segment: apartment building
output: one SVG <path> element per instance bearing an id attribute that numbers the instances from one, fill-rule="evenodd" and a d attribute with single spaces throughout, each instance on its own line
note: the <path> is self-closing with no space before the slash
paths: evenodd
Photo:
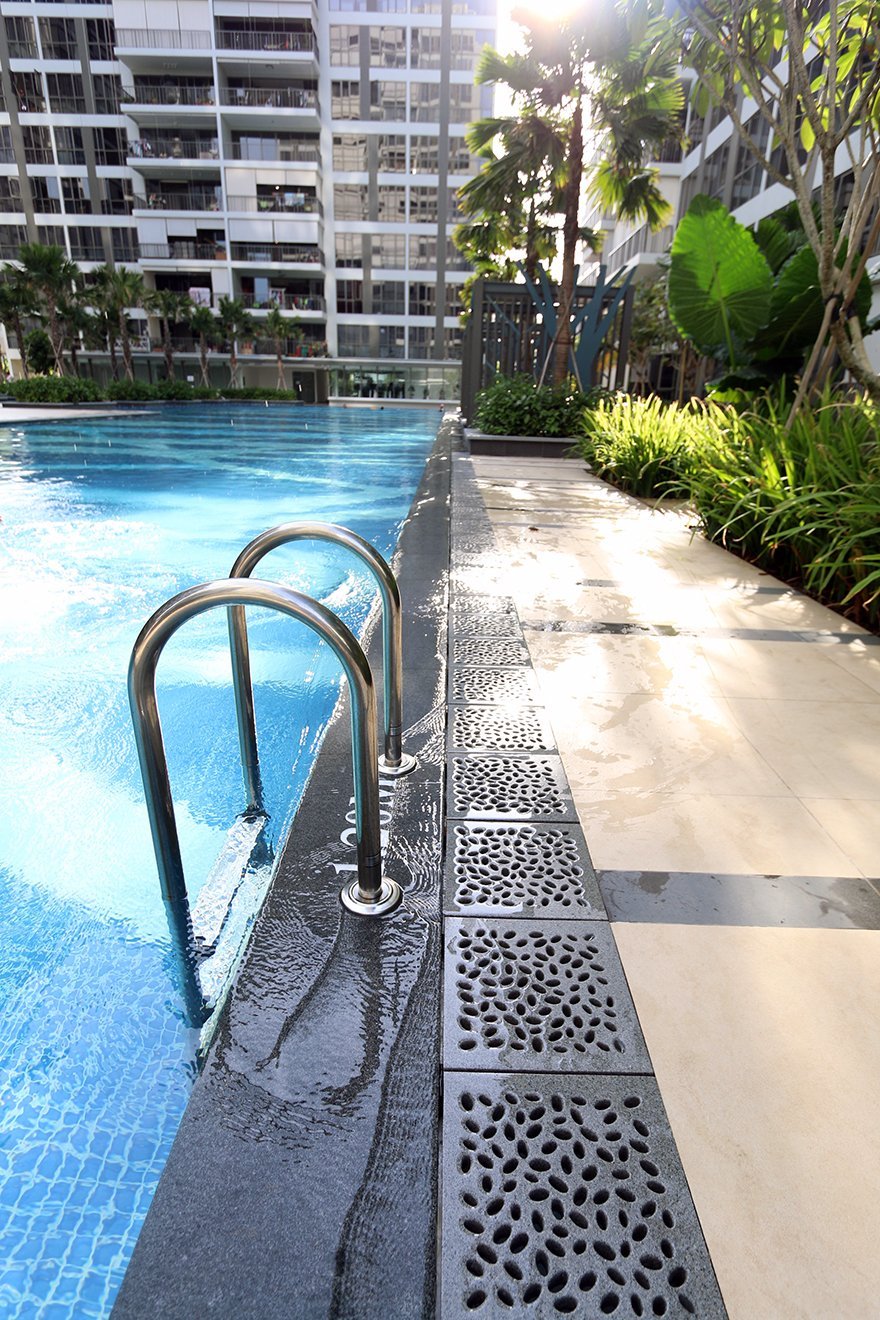
<path id="1" fill-rule="evenodd" d="M 215 305 L 222 295 L 241 298 L 259 321 L 274 304 L 290 315 L 295 340 L 347 363 L 361 381 L 390 362 L 437 364 L 433 374 L 399 371 L 399 385 L 418 397 L 435 391 L 412 382 L 444 383 L 442 368 L 459 357 L 458 291 L 468 269 L 450 240 L 457 219 L 456 190 L 479 169 L 463 138 L 468 123 L 491 110 L 491 92 L 474 86 L 473 70 L 482 45 L 495 40 L 495 0 L 255 0 L 116 0 L 112 3 L 0 0 L 0 259 L 14 259 L 22 241 L 57 243 L 84 267 L 109 261 L 138 265 L 150 287 L 187 291 L 195 301 Z"/>

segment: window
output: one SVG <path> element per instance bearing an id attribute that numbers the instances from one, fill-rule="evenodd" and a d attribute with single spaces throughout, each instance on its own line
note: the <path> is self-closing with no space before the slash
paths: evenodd
<path id="1" fill-rule="evenodd" d="M 494 39 L 491 31 L 462 29 L 456 30 L 454 26 L 451 35 L 451 46 L 450 69 L 470 71 L 473 67 L 484 45 L 492 43 Z"/>
<path id="2" fill-rule="evenodd" d="M 479 158 L 471 154 L 464 138 L 449 138 L 448 170 L 449 174 L 477 174 L 482 166 Z"/>
<path id="3" fill-rule="evenodd" d="M 406 240 L 404 236 L 390 235 L 373 235 L 371 241 L 371 248 L 372 264 L 374 268 L 401 269 L 405 266 Z"/>
<path id="4" fill-rule="evenodd" d="M 113 228 L 111 231 L 112 235 L 113 255 L 114 261 L 135 262 L 139 260 L 139 252 L 136 229 L 129 229 Z"/>
<path id="5" fill-rule="evenodd" d="M 379 221 L 401 222 L 405 221 L 405 188 L 396 186 L 378 186 L 378 217 Z"/>
<path id="6" fill-rule="evenodd" d="M 57 158 L 60 164 L 70 165 L 85 164 L 85 154 L 83 146 L 82 132 L 79 128 L 66 126 L 57 126 L 55 130 L 55 135 Z"/>
<path id="7" fill-rule="evenodd" d="M 116 75 L 94 74 L 93 79 L 93 85 L 96 114 L 118 114 L 121 96 L 121 79 Z"/>
<path id="8" fill-rule="evenodd" d="M 463 339 L 463 330 L 459 328 L 445 328 L 442 333 L 443 358 L 456 361 L 461 359 Z"/>
<path id="9" fill-rule="evenodd" d="M 436 269 L 437 265 L 438 239 L 434 236 L 426 236 L 411 236 L 410 241 L 409 263 L 411 269 Z"/>
<path id="10" fill-rule="evenodd" d="M 65 73 L 48 73 L 46 77 L 51 109 L 52 113 L 85 113 L 86 105 L 83 88 L 83 81 L 80 75 Z"/>
<path id="11" fill-rule="evenodd" d="M 50 137 L 48 128 L 44 126 L 24 125 L 22 129 L 25 153 L 25 159 L 28 164 L 51 164 L 53 160 Z"/>
<path id="12" fill-rule="evenodd" d="M 464 256 L 456 247 L 450 237 L 447 242 L 446 267 L 447 271 L 454 271 L 467 270 L 471 269 L 470 264 Z"/>
<path id="13" fill-rule="evenodd" d="M 411 326 L 409 337 L 409 357 L 414 358 L 426 358 L 430 356 L 435 342 L 435 331 L 433 327 L 425 326 Z"/>
<path id="14" fill-rule="evenodd" d="M 113 21 L 109 19 L 89 19 L 86 24 L 89 53 L 91 61 L 112 61 L 115 57 L 115 29 Z"/>
<path id="15" fill-rule="evenodd" d="M 436 187 L 421 187 L 413 186 L 410 192 L 410 220 L 418 223 L 436 222 L 438 218 L 438 197 Z"/>
<path id="16" fill-rule="evenodd" d="M 705 159 L 702 187 L 702 192 L 715 199 L 723 199 L 725 188 L 730 146 L 729 141 L 725 143 Z"/>
<path id="17" fill-rule="evenodd" d="M 370 114 L 372 119 L 385 119 L 406 120 L 406 83 L 383 80 L 373 80 L 370 85 L 371 103 L 371 109 Z"/>
<path id="18" fill-rule="evenodd" d="M 413 83 L 411 87 L 411 119 L 417 122 L 438 122 L 440 117 L 440 87 L 439 83 Z"/>
<path id="19" fill-rule="evenodd" d="M 370 357 L 369 327 L 362 326 L 340 325 L 338 331 L 338 350 L 340 356 L 363 357 Z"/>
<path id="20" fill-rule="evenodd" d="M 437 28 L 414 28 L 411 32 L 411 64 L 413 69 L 441 69 L 441 30 Z"/>
<path id="21" fill-rule="evenodd" d="M 105 261 L 105 255 L 100 228 L 71 226 L 68 231 L 71 256 L 73 260 L 80 260 L 100 262 Z"/>
<path id="22" fill-rule="evenodd" d="M 5 163 L 15 163 L 15 156 L 12 142 L 10 126 L 0 125 L 0 162 Z"/>
<path id="23" fill-rule="evenodd" d="M 378 139 L 378 171 L 383 172 L 406 172 L 406 140 L 404 136 L 396 135 L 381 135 Z"/>
<path id="24" fill-rule="evenodd" d="M 763 174 L 763 168 L 744 142 L 740 142 L 737 152 L 730 207 L 735 209 L 753 198 L 761 189 Z M 770 127 L 763 116 L 756 114 L 751 117 L 744 126 L 762 152 L 766 152 L 766 148 L 769 141 Z"/>
<path id="25" fill-rule="evenodd" d="M 361 280 L 342 280 L 337 283 L 337 312 L 347 314 L 359 314 L 363 312 L 363 286 Z"/>
<path id="26" fill-rule="evenodd" d="M 88 180 L 83 178 L 65 178 L 61 180 L 65 212 L 75 214 L 89 214 L 92 210 L 92 204 L 89 187 Z"/>
<path id="27" fill-rule="evenodd" d="M 446 220 L 452 224 L 461 220 L 463 216 L 460 199 L 459 200 L 457 189 L 453 188 L 448 191 L 447 210 Z"/>
<path id="28" fill-rule="evenodd" d="M 333 81 L 331 85 L 331 116 L 336 119 L 357 119 L 361 117 L 360 104 L 360 84 L 356 81 Z"/>
<path id="29" fill-rule="evenodd" d="M 127 215 L 131 213 L 130 182 L 119 179 L 104 179 L 102 183 L 103 193 L 101 210 L 104 215 Z"/>
<path id="30" fill-rule="evenodd" d="M 46 246 L 58 246 L 66 251 L 65 235 L 63 227 L 53 225 L 47 226 L 38 226 L 37 232 L 39 244 Z"/>
<path id="31" fill-rule="evenodd" d="M 75 24 L 73 19 L 61 18 L 44 18 L 39 19 L 42 49 L 44 58 L 52 60 L 70 60 L 78 58 Z"/>
<path id="32" fill-rule="evenodd" d="M 359 35 L 361 28 L 355 25 L 330 25 L 330 61 L 331 65 L 359 66 Z"/>
<path id="33" fill-rule="evenodd" d="M 491 89 L 468 84 L 452 84 L 449 89 L 450 105 L 450 123 L 468 123 L 491 113 Z"/>
<path id="34" fill-rule="evenodd" d="M 409 287 L 409 308 L 411 316 L 436 316 L 436 288 L 435 284 L 411 283 Z"/>
<path id="35" fill-rule="evenodd" d="M 379 326 L 379 358 L 403 358 L 405 354 L 405 327 L 401 325 Z M 401 381 L 400 387 L 402 391 L 403 386 Z M 401 394 L 395 397 L 402 397 L 402 392 Z"/>
<path id="36" fill-rule="evenodd" d="M 0 176 L 0 212 L 21 212 L 23 208 L 21 197 L 20 186 L 18 178 L 13 176 Z"/>
<path id="37" fill-rule="evenodd" d="M 9 48 L 9 54 L 11 58 L 37 58 L 37 50 L 33 20 L 29 17 L 12 17 L 6 16 L 5 21 L 6 35 Z"/>
<path id="38" fill-rule="evenodd" d="M 420 173 L 437 174 L 439 167 L 439 143 L 436 136 L 415 136 L 411 139 L 410 156 L 410 172 L 416 174 Z"/>
<path id="39" fill-rule="evenodd" d="M 13 83 L 13 92 L 20 112 L 31 113 L 44 113 L 47 108 L 43 89 L 42 78 L 36 72 L 27 72 L 11 71 L 10 76 Z"/>
<path id="40" fill-rule="evenodd" d="M 397 281 L 380 282 L 373 284 L 372 301 L 372 309 L 375 314 L 382 315 L 405 315 L 405 286 L 403 282 Z"/>
<path id="41" fill-rule="evenodd" d="M 449 317 L 457 316 L 463 311 L 460 294 L 464 285 L 458 284 L 447 283 L 445 286 L 444 307 L 444 316 Z"/>
<path id="42" fill-rule="evenodd" d="M 336 266 L 341 267 L 363 267 L 363 247 L 365 236 L 358 234 L 336 234 Z"/>
<path id="43" fill-rule="evenodd" d="M 368 206 L 368 190 L 366 185 L 356 184 L 334 184 L 334 212 L 337 220 L 352 220 L 359 221 L 369 219 Z"/>
<path id="44" fill-rule="evenodd" d="M 406 68 L 406 59 L 405 28 L 393 27 L 369 28 L 370 54 L 370 65 L 392 68 Z"/>
<path id="45" fill-rule="evenodd" d="M 335 170 L 356 171 L 366 171 L 368 167 L 367 154 L 367 140 L 365 136 L 353 134 L 333 135 L 333 166 Z"/>
<path id="46" fill-rule="evenodd" d="M 122 130 L 115 128 L 95 128 L 94 136 L 96 160 L 99 165 L 121 165 L 125 163 L 127 148 L 127 140 Z M 56 141 L 58 131 L 56 129 Z"/>
<path id="47" fill-rule="evenodd" d="M 20 247 L 28 241 L 27 227 L 18 225 L 1 225 L 0 230 L 0 259 L 7 260 L 13 260 L 17 259 Z"/>
<path id="48" fill-rule="evenodd" d="M 39 213 L 57 213 L 61 211 L 59 183 L 58 178 L 31 177 L 30 184 L 34 210 Z"/>

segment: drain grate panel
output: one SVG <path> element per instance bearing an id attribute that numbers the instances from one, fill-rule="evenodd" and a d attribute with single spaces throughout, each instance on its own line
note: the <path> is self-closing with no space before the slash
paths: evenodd
<path id="1" fill-rule="evenodd" d="M 448 919 L 445 970 L 445 1057 L 446 1067 L 624 1073 L 650 1072 L 650 1064 L 614 942 L 607 922 L 515 921 L 508 919 Z"/>
<path id="2" fill-rule="evenodd" d="M 484 638 L 508 638 L 522 641 L 522 632 L 516 615 L 512 613 L 488 610 L 481 614 L 456 614 L 451 621 L 456 636 L 472 636 Z"/>
<path id="3" fill-rule="evenodd" d="M 469 702 L 491 704 L 517 702 L 525 704 L 540 704 L 540 699 L 534 674 L 528 666 L 513 666 L 506 669 L 490 668 L 468 668 L 453 671 L 450 683 L 451 700 L 457 702 Z"/>
<path id="4" fill-rule="evenodd" d="M 469 705 L 452 709 L 452 749 L 464 751 L 554 751 L 555 743 L 551 727 L 539 709 L 524 707 L 517 708 Z"/>
<path id="5" fill-rule="evenodd" d="M 605 919 L 606 913 L 579 826 L 508 823 L 480 824 L 457 822 L 448 827 L 445 908 L 450 913 L 508 916 L 532 916 L 538 913 L 550 917 Z"/>
<path id="6" fill-rule="evenodd" d="M 703 1320 L 723 1320 L 726 1315 L 658 1090 L 653 1078 L 564 1077 L 458 1073 L 446 1077 L 444 1106 L 442 1244 L 439 1315 L 445 1320 L 459 1320 L 460 1316 L 603 1317 L 699 1316 Z"/>
<path id="7" fill-rule="evenodd" d="M 518 639 L 506 638 L 463 638 L 456 635 L 453 640 L 452 657 L 454 664 L 464 667 L 472 667 L 526 665 L 530 663 L 530 656 L 526 644 Z"/>
<path id="8" fill-rule="evenodd" d="M 451 757 L 451 772 L 448 777 L 448 815 L 453 818 L 486 819 L 576 821 L 576 815 L 560 757 L 551 755 L 544 756 L 459 754 Z"/>

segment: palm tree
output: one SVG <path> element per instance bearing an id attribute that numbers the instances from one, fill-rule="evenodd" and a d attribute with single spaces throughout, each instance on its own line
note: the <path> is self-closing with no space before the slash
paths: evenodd
<path id="1" fill-rule="evenodd" d="M 236 388 L 238 383 L 238 371 L 237 340 L 239 336 L 254 333 L 254 319 L 241 301 L 225 296 L 221 296 L 218 303 L 219 321 L 225 336 L 230 341 L 230 356 L 229 360 L 230 376 L 230 386 Z"/>
<path id="2" fill-rule="evenodd" d="M 143 301 L 147 310 L 158 316 L 160 320 L 167 379 L 172 382 L 175 378 L 174 371 L 173 348 L 171 336 L 171 324 L 187 320 L 192 309 L 193 305 L 188 295 L 174 290 L 163 289 L 148 292 Z"/>
<path id="3" fill-rule="evenodd" d="M 95 286 L 99 305 L 105 309 L 108 319 L 109 337 L 111 345 L 117 336 L 121 342 L 124 368 L 127 380 L 133 380 L 134 376 L 128 315 L 130 309 L 142 306 L 145 293 L 143 276 L 139 272 L 123 267 L 118 267 L 108 264 L 95 272 Z"/>
<path id="4" fill-rule="evenodd" d="M 70 297 L 59 303 L 58 310 L 62 321 L 65 349 L 69 353 L 73 375 L 78 375 L 78 351 L 83 344 L 87 347 L 104 347 L 104 338 L 103 327 L 100 315 L 90 310 L 91 293 L 80 283 Z"/>
<path id="5" fill-rule="evenodd" d="M 278 388 L 283 391 L 286 387 L 283 363 L 284 352 L 290 328 L 290 323 L 277 306 L 273 306 L 266 317 L 265 328 L 268 335 L 273 341 L 275 349 L 278 373 Z"/>
<path id="6" fill-rule="evenodd" d="M 217 335 L 218 321 L 210 307 L 203 305 L 196 305 L 190 313 L 189 318 L 190 327 L 199 340 L 200 367 L 202 383 L 206 388 L 210 386 L 208 366 L 208 353 L 209 345 L 213 345 Z"/>
<path id="7" fill-rule="evenodd" d="M 17 266 L 7 263 L 2 268 L 3 281 L 0 285 L 0 322 L 13 327 L 18 345 L 23 374 L 27 377 L 29 372 L 24 343 L 25 339 L 24 318 L 37 314 L 32 286 L 22 270 Z"/>
<path id="8" fill-rule="evenodd" d="M 36 243 L 23 244 L 19 251 L 19 261 L 23 275 L 32 287 L 39 313 L 45 319 L 57 369 L 59 375 L 64 375 L 64 333 L 62 319 L 59 313 L 59 305 L 71 297 L 74 288 L 80 277 L 79 266 L 67 257 L 63 249 L 56 245 L 44 245 Z"/>
<path id="9" fill-rule="evenodd" d="M 629 219 L 645 219 L 654 228 L 663 223 L 669 208 L 659 190 L 655 173 L 645 166 L 665 140 L 679 136 L 683 93 L 676 75 L 678 54 L 675 35 L 657 4 L 607 10 L 603 17 L 579 9 L 561 20 L 520 13 L 518 20 L 524 30 L 525 52 L 505 57 L 487 47 L 476 74 L 478 83 L 505 83 L 522 109 L 521 118 L 536 115 L 559 135 L 564 150 L 562 168 L 555 170 L 554 189 L 562 219 L 563 250 L 553 379 L 559 383 L 567 377 L 571 345 L 571 321 L 577 248 L 581 237 L 579 215 L 584 177 L 584 108 L 589 107 L 590 144 L 595 163 L 589 171 L 591 190 Z"/>

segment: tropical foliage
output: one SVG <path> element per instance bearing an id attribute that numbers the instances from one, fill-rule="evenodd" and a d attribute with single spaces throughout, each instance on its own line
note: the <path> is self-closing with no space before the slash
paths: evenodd
<path id="1" fill-rule="evenodd" d="M 584 411 L 595 396 L 583 394 L 565 383 L 553 387 L 538 386 L 529 374 L 521 374 L 511 378 L 500 377 L 477 396 L 475 418 L 476 426 L 486 434 L 558 437 L 576 437 L 581 433 Z"/>

